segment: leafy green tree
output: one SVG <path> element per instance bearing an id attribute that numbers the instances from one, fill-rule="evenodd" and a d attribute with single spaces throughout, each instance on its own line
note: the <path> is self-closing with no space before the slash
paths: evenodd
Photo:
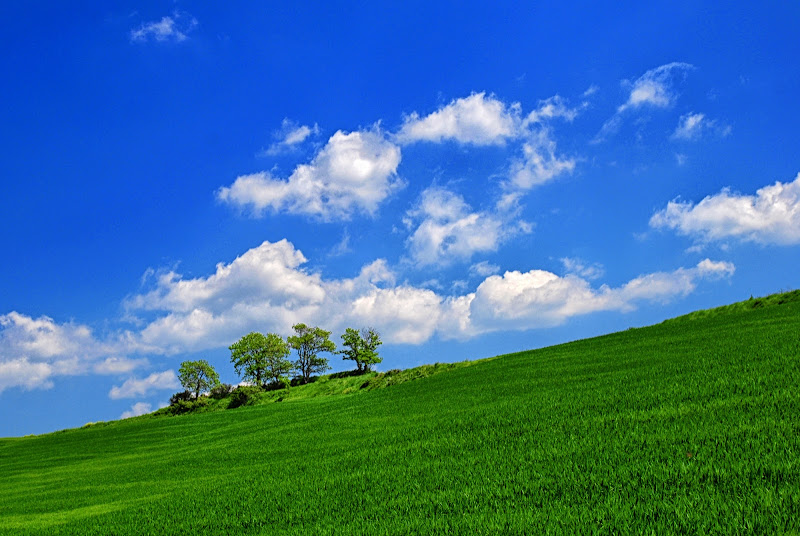
<path id="1" fill-rule="evenodd" d="M 266 335 L 256 332 L 251 332 L 229 347 L 231 354 L 231 359 L 237 374 L 245 380 L 250 381 L 257 386 L 263 387 L 269 377 L 278 382 L 281 376 L 290 373 L 293 364 L 286 358 L 290 353 L 289 346 L 280 335 L 270 333 Z"/>
<path id="2" fill-rule="evenodd" d="M 352 328 L 346 328 L 345 333 L 341 335 L 344 348 L 338 352 L 346 360 L 354 360 L 360 373 L 368 372 L 373 364 L 381 363 L 382 359 L 377 352 L 377 347 L 382 344 L 379 334 L 374 328 L 362 328 L 360 332 Z"/>
<path id="3" fill-rule="evenodd" d="M 253 382 L 257 386 L 261 387 L 267 374 L 266 367 L 266 355 L 265 348 L 267 343 L 266 338 L 263 334 L 256 332 L 251 332 L 229 347 L 231 354 L 231 361 L 234 366 L 235 372 L 244 380 Z"/>
<path id="4" fill-rule="evenodd" d="M 329 338 L 331 332 L 323 330 L 318 327 L 311 327 L 300 323 L 293 326 L 296 335 L 287 337 L 287 342 L 297 353 L 298 359 L 293 362 L 294 369 L 300 373 L 303 383 L 308 383 L 312 374 L 324 372 L 330 368 L 328 359 L 318 356 L 320 352 L 334 353 L 336 349 L 335 345 Z"/>
<path id="5" fill-rule="evenodd" d="M 179 370 L 179 379 L 182 386 L 188 391 L 193 391 L 195 395 L 195 399 L 198 399 L 201 392 L 211 389 L 219 384 L 219 376 L 212 366 L 205 360 L 199 360 L 197 361 L 186 361 L 182 362 Z"/>
<path id="6" fill-rule="evenodd" d="M 268 377 L 273 379 L 275 383 L 280 383 L 281 377 L 290 373 L 292 369 L 292 363 L 287 358 L 290 354 L 290 348 L 287 342 L 279 335 L 272 333 L 268 333 L 265 338 L 266 340 L 264 350 L 265 350 L 266 370 Z"/>

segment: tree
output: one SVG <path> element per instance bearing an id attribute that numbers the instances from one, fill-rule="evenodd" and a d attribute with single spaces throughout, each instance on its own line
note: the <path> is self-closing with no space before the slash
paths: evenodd
<path id="1" fill-rule="evenodd" d="M 278 382 L 281 376 L 290 373 L 293 364 L 285 358 L 291 353 L 288 345 L 279 334 L 270 333 L 266 335 L 256 332 L 251 332 L 229 347 L 231 354 L 231 360 L 238 375 L 244 379 L 249 381 L 262 388 L 269 377 Z"/>
<path id="2" fill-rule="evenodd" d="M 377 353 L 377 347 L 382 344 L 379 334 L 374 328 L 362 328 L 360 332 L 352 328 L 346 328 L 345 333 L 341 335 L 344 348 L 338 352 L 346 360 L 354 360 L 357 365 L 357 370 L 361 373 L 370 371 L 371 365 L 379 363 L 383 360 Z"/>
<path id="3" fill-rule="evenodd" d="M 296 335 L 287 337 L 287 341 L 292 348 L 296 350 L 298 359 L 293 362 L 294 368 L 301 374 L 303 383 L 308 383 L 312 374 L 323 372 L 330 368 L 327 358 L 319 357 L 317 353 L 324 352 L 334 353 L 336 349 L 335 345 L 329 338 L 330 332 L 317 327 L 312 327 L 300 323 L 293 326 Z"/>
<path id="4" fill-rule="evenodd" d="M 219 384 L 219 376 L 212 366 L 205 360 L 199 360 L 197 361 L 186 361 L 182 362 L 179 370 L 179 378 L 181 385 L 189 391 L 193 391 L 195 395 L 195 399 L 198 399 L 201 392 L 208 390 Z"/>
<path id="5" fill-rule="evenodd" d="M 280 382 L 281 376 L 289 374 L 292 369 L 292 363 L 287 358 L 290 354 L 290 349 L 288 343 L 279 335 L 269 332 L 266 336 L 265 352 L 266 368 L 267 375 L 276 383 Z"/>

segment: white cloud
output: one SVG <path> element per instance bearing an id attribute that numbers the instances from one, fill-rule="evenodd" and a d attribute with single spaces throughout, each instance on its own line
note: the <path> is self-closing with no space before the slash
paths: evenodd
<path id="1" fill-rule="evenodd" d="M 683 76 L 694 67 L 686 63 L 674 62 L 649 70 L 633 82 L 623 80 L 623 86 L 631 87 L 626 102 L 619 106 L 615 114 L 604 123 L 592 143 L 600 143 L 618 132 L 622 124 L 622 115 L 626 112 L 644 107 L 665 108 L 672 106 L 677 97 L 677 93 L 673 86 L 676 78 Z"/>
<path id="2" fill-rule="evenodd" d="M 108 375 L 128 373 L 138 368 L 142 368 L 148 366 L 148 362 L 147 359 L 132 359 L 121 357 L 108 357 L 102 361 L 95 363 L 92 369 L 95 373 Z"/>
<path id="3" fill-rule="evenodd" d="M 365 266 L 355 278 L 324 280 L 321 275 L 303 270 L 304 256 L 285 240 L 276 243 L 266 242 L 242 255 L 229 264 L 219 264 L 215 273 L 205 278 L 183 279 L 172 271 L 157 278 L 155 290 L 127 299 L 126 306 L 132 310 L 164 311 L 140 332 L 141 345 L 158 349 L 163 354 L 227 346 L 252 329 L 288 334 L 293 324 L 300 322 L 317 325 L 337 332 L 351 325 L 371 325 L 380 330 L 386 342 L 417 343 L 428 339 L 435 330 L 440 298 L 430 290 L 415 288 L 405 285 L 395 286 L 395 277 L 382 259 Z"/>
<path id="4" fill-rule="evenodd" d="M 130 310 L 155 310 L 170 311 L 169 315 L 160 318 L 146 326 L 140 334 L 145 345 L 154 344 L 167 353 L 175 353 L 196 347 L 226 346 L 243 334 L 242 329 L 256 320 L 269 318 L 269 326 L 285 328 L 290 318 L 299 320 L 290 313 L 316 307 L 325 299 L 326 294 L 320 275 L 307 273 L 299 268 L 307 259 L 285 239 L 275 243 L 266 242 L 248 251 L 228 264 L 218 263 L 215 273 L 205 278 L 183 279 L 181 275 L 171 271 L 159 275 L 154 290 L 128 298 L 125 305 Z"/>
<path id="5" fill-rule="evenodd" d="M 312 127 L 305 125 L 300 125 L 295 122 L 285 118 L 282 123 L 281 129 L 275 133 L 275 137 L 279 140 L 261 153 L 264 155 L 275 155 L 286 151 L 290 151 L 302 143 L 312 135 L 318 135 L 320 131 L 319 127 L 316 123 Z"/>
<path id="6" fill-rule="evenodd" d="M 684 296 L 695 290 L 697 279 L 716 279 L 732 276 L 735 271 L 734 265 L 728 262 L 705 259 L 697 264 L 694 268 L 688 269 L 681 268 L 672 272 L 659 272 L 638 277 L 632 280 L 616 291 L 620 302 L 625 309 L 630 302 L 643 299 L 660 302 L 667 302 L 677 296 Z"/>
<path id="7" fill-rule="evenodd" d="M 131 417 L 135 417 L 149 413 L 152 411 L 152 404 L 142 402 L 138 402 L 133 404 L 130 409 L 124 412 L 120 415 L 120 419 L 126 419 Z"/>
<path id="8" fill-rule="evenodd" d="M 686 63 L 674 62 L 648 71 L 632 83 L 625 81 L 631 88 L 627 101 L 618 108 L 618 112 L 643 106 L 651 106 L 661 108 L 665 108 L 672 105 L 677 96 L 673 86 L 673 81 L 679 76 L 685 75 L 686 71 L 693 69 L 692 65 Z"/>
<path id="9" fill-rule="evenodd" d="M 6 389 L 14 387 L 20 387 L 28 390 L 33 389 L 50 389 L 53 385 L 51 378 L 54 374 L 53 367 L 51 364 L 44 362 L 32 362 L 26 357 L 22 357 L 8 360 L 4 359 L 0 361 L 0 394 Z"/>
<path id="10" fill-rule="evenodd" d="M 165 16 L 161 20 L 144 23 L 138 28 L 131 30 L 130 35 L 131 42 L 146 42 L 152 40 L 158 42 L 181 42 L 188 39 L 188 34 L 197 27 L 198 23 L 197 19 L 186 13 L 177 11 L 171 16 Z"/>
<path id="11" fill-rule="evenodd" d="M 289 334 L 293 324 L 301 321 L 339 333 L 347 326 L 370 325 L 379 330 L 387 343 L 420 344 L 437 335 L 443 338 L 466 338 L 493 331 L 534 329 L 560 324 L 574 316 L 609 310 L 628 311 L 642 300 L 660 302 L 690 293 L 699 281 L 730 275 L 733 271 L 733 265 L 705 260 L 693 268 L 643 275 L 618 288 L 594 287 L 583 277 L 573 274 L 562 277 L 539 269 L 524 273 L 513 271 L 487 277 L 472 294 L 446 297 L 431 289 L 395 283 L 395 277 L 382 259 L 364 267 L 356 277 L 348 279 L 327 279 L 301 269 L 305 258 L 289 242 L 276 243 L 266 242 L 226 265 L 220 263 L 215 274 L 202 278 L 184 280 L 176 274 L 160 278 L 154 291 L 129 299 L 129 306 L 162 310 L 166 313 L 155 319 L 141 332 L 142 344 L 170 353 L 225 347 L 249 331 L 255 330 Z M 481 270 L 492 271 L 498 267 L 479 264 Z"/>
<path id="12" fill-rule="evenodd" d="M 467 320 L 462 320 L 465 332 L 471 334 L 510 329 L 529 329 L 557 326 L 572 317 L 599 311 L 627 311 L 635 308 L 635 302 L 642 300 L 665 302 L 693 291 L 699 280 L 730 276 L 734 270 L 733 264 L 711 261 L 706 259 L 693 268 L 649 274 L 638 277 L 618 288 L 609 288 L 606 284 L 595 290 L 586 280 L 574 275 L 560 277 L 550 272 L 535 269 L 525 273 L 514 271 L 506 272 L 503 276 L 495 275 L 484 280 L 473 295 L 464 298 L 468 305 Z M 467 309 L 462 302 L 461 307 Z"/>
<path id="13" fill-rule="evenodd" d="M 706 197 L 696 205 L 690 202 L 670 201 L 666 208 L 654 214 L 650 220 L 650 227 L 672 229 L 683 235 L 691 236 L 701 243 L 733 239 L 763 244 L 792 245 L 800 243 L 800 172 L 792 183 L 778 183 L 758 189 L 754 196 L 737 194 L 725 189 L 718 194 Z"/>
<path id="14" fill-rule="evenodd" d="M 723 125 L 714 120 L 709 119 L 702 113 L 691 113 L 682 115 L 677 126 L 671 137 L 675 140 L 693 140 L 699 138 L 704 132 L 711 131 L 722 137 L 729 135 L 732 131 L 732 127 L 728 125 Z"/>
<path id="15" fill-rule="evenodd" d="M 421 344 L 431 338 L 438 327 L 438 319 L 441 313 L 441 298 L 432 290 L 416 288 L 409 286 L 401 286 L 393 289 L 373 288 L 363 295 L 356 297 L 352 302 L 352 317 L 356 324 L 379 326 L 381 331 L 388 334 L 387 341 L 397 343 Z"/>
<path id="16" fill-rule="evenodd" d="M 7 388 L 16 386 L 28 389 L 53 387 L 52 378 L 59 376 L 85 374 L 91 370 L 93 366 L 99 366 L 97 372 L 104 373 L 108 372 L 97 362 L 100 358 L 118 353 L 123 347 L 122 341 L 108 342 L 99 341 L 93 335 L 89 327 L 72 322 L 58 323 L 46 316 L 35 318 L 16 312 L 0 315 L 0 379 L 0 392 Z"/>
<path id="17" fill-rule="evenodd" d="M 589 280 L 594 280 L 604 276 L 605 271 L 602 265 L 598 263 L 592 263 L 590 264 L 583 260 L 578 258 L 573 258 L 565 257 L 560 259 L 567 273 L 576 275 Z"/>
<path id="18" fill-rule="evenodd" d="M 124 382 L 121 386 L 113 386 L 109 392 L 109 397 L 112 399 L 133 398 L 141 396 L 146 396 L 153 391 L 172 389 L 179 389 L 180 385 L 174 371 L 168 370 L 158 373 L 154 373 L 143 379 L 135 378 L 130 378 Z"/>
<path id="19" fill-rule="evenodd" d="M 453 100 L 449 104 L 422 118 L 415 112 L 406 118 L 397 136 L 402 143 L 410 143 L 418 141 L 440 142 L 451 140 L 466 144 L 483 145 L 498 145 L 517 136 L 520 122 L 518 103 L 509 106 L 492 96 L 486 96 L 485 92 L 472 94 L 468 97 Z"/>
<path id="20" fill-rule="evenodd" d="M 287 180 L 273 178 L 267 171 L 238 177 L 230 187 L 223 187 L 216 193 L 220 200 L 241 207 L 250 207 L 255 215 L 260 215 L 266 210 L 315 216 L 325 220 L 349 219 L 355 211 L 374 215 L 382 201 L 404 185 L 397 175 L 397 168 L 401 159 L 400 148 L 386 140 L 381 132 L 376 129 L 371 131 L 361 131 L 349 133 L 338 131 L 329 140 L 326 146 L 316 155 L 311 163 L 298 166 Z"/>
<path id="21" fill-rule="evenodd" d="M 495 251 L 501 243 L 528 227 L 511 224 L 497 216 L 484 212 L 474 212 L 460 195 L 443 188 L 431 187 L 424 191 L 417 206 L 408 212 L 406 220 L 407 226 L 416 228 L 406 242 L 412 259 L 418 266 L 439 265 L 444 266 L 456 261 L 467 261 L 476 253 Z"/>
<path id="22" fill-rule="evenodd" d="M 561 118 L 569 122 L 573 121 L 579 114 L 580 108 L 570 108 L 562 97 L 556 95 L 547 99 L 540 101 L 537 109 L 530 112 L 523 122 L 521 127 L 525 128 L 533 124 L 541 123 L 552 119 Z"/>
<path id="23" fill-rule="evenodd" d="M 492 264 L 487 261 L 482 261 L 475 264 L 470 267 L 470 273 L 478 276 L 483 277 L 496 274 L 500 271 L 500 267 L 496 265 Z"/>
<path id="24" fill-rule="evenodd" d="M 702 129 L 708 126 L 708 121 L 703 113 L 691 113 L 682 116 L 676 129 L 672 136 L 675 139 L 680 139 L 689 140 L 695 138 L 700 135 Z"/>
<path id="25" fill-rule="evenodd" d="M 550 136 L 549 129 L 543 128 L 535 132 L 531 133 L 523 145 L 523 157 L 513 161 L 510 170 L 510 179 L 503 185 L 507 190 L 511 190 L 511 199 L 517 199 L 519 192 L 526 191 L 550 181 L 563 174 L 572 172 L 576 164 L 576 160 L 556 155 L 556 143 Z M 510 204 L 508 199 L 501 205 L 506 206 Z"/>
<path id="26" fill-rule="evenodd" d="M 583 92 L 582 97 L 587 98 L 595 94 L 599 91 L 599 87 L 597 85 L 593 84 Z"/>

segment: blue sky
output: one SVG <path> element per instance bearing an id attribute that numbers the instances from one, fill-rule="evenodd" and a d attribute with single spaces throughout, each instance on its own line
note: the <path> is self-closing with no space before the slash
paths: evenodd
<path id="1" fill-rule="evenodd" d="M 799 286 L 800 235 L 798 6 L 792 3 L 727 5 L 691 1 L 606 6 L 562 1 L 554 5 L 406 2 L 401 5 L 226 5 L 180 2 L 3 5 L 2 64 L 0 240 L 0 437 L 39 433 L 156 410 L 179 388 L 175 374 L 182 360 L 207 358 L 227 383 L 238 383 L 226 347 L 251 330 L 288 335 L 296 321 L 331 329 L 335 342 L 347 326 L 373 326 L 383 335 L 383 369 L 485 357 L 650 324 L 687 312 Z M 330 356 L 335 371 L 348 368 L 338 356 Z"/>

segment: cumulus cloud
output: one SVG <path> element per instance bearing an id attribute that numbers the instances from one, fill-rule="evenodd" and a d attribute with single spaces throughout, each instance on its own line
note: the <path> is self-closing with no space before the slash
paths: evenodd
<path id="1" fill-rule="evenodd" d="M 539 269 L 524 273 L 513 271 L 486 277 L 474 292 L 457 296 L 443 296 L 435 290 L 396 283 L 396 278 L 383 259 L 368 264 L 354 278 L 330 279 L 303 269 L 304 256 L 288 242 L 266 242 L 228 264 L 219 264 L 216 273 L 205 278 L 185 279 L 175 273 L 158 279 L 156 289 L 128 300 L 129 306 L 159 310 L 159 316 L 140 333 L 144 344 L 160 348 L 164 354 L 226 346 L 243 334 L 254 329 L 289 334 L 293 324 L 301 321 L 338 332 L 351 325 L 370 325 L 379 330 L 387 343 L 420 344 L 437 335 L 443 338 L 467 338 L 493 331 L 534 329 L 560 324 L 574 316 L 609 310 L 628 311 L 641 301 L 661 302 L 688 294 L 701 281 L 731 275 L 734 268 L 730 264 L 705 260 L 692 268 L 643 275 L 618 288 L 594 287 L 583 277 L 573 273 L 562 277 Z M 472 272 L 488 274 L 498 268 L 487 263 Z"/>
<path id="2" fill-rule="evenodd" d="M 688 294 L 694 289 L 699 280 L 730 276 L 735 269 L 731 263 L 709 261 L 707 258 L 692 269 L 681 268 L 672 272 L 659 272 L 638 277 L 618 288 L 611 288 L 605 285 L 595 289 L 584 278 L 571 274 L 561 277 L 543 270 L 532 270 L 528 272 L 510 271 L 501 276 L 495 275 L 484 280 L 474 293 L 462 300 L 469 303 L 464 323 L 466 332 L 473 334 L 504 329 L 529 329 L 557 326 L 572 317 L 600 311 L 627 311 L 633 309 L 638 300 L 663 302 Z"/>
<path id="3" fill-rule="evenodd" d="M 132 42 L 146 42 L 150 41 L 163 42 L 182 42 L 188 39 L 188 34 L 196 28 L 198 24 L 197 19 L 184 12 L 176 11 L 170 16 L 166 16 L 158 21 L 153 21 L 144 23 L 139 27 L 130 31 L 130 38 Z"/>
<path id="4" fill-rule="evenodd" d="M 147 396 L 150 392 L 170 389 L 172 390 L 180 388 L 180 384 L 174 371 L 168 370 L 158 373 L 154 373 L 143 379 L 135 378 L 130 378 L 124 382 L 121 386 L 113 386 L 109 392 L 109 398 L 114 399 L 133 398 Z"/>
<path id="5" fill-rule="evenodd" d="M 527 226 L 514 225 L 490 213 L 473 211 L 460 195 L 444 188 L 432 187 L 423 192 L 417 206 L 407 213 L 406 225 L 415 228 L 407 241 L 407 246 L 412 259 L 418 266 L 440 265 L 444 266 L 456 261 L 467 261 L 476 253 L 495 251 L 501 243 L 523 230 L 530 230 Z"/>
<path id="6" fill-rule="evenodd" d="M 244 254 L 228 264 L 219 264 L 215 273 L 205 278 L 185 279 L 173 272 L 166 273 L 157 279 L 155 289 L 128 299 L 125 305 L 132 311 L 159 311 L 158 316 L 140 332 L 143 345 L 155 347 L 166 354 L 224 346 L 252 329 L 289 334 L 293 323 L 302 322 L 324 326 L 328 329 L 339 330 L 348 325 L 373 325 L 381 329 L 388 343 L 418 341 L 426 320 L 424 307 L 416 307 L 430 297 L 429 291 L 394 285 L 396 278 L 383 260 L 377 260 L 363 267 L 357 277 L 325 280 L 320 274 L 306 271 L 302 266 L 307 260 L 291 243 L 283 240 L 276 243 L 266 242 Z M 396 306 L 381 312 L 379 308 L 392 303 Z"/>
<path id="7" fill-rule="evenodd" d="M 51 378 L 54 374 L 54 367 L 50 363 L 31 361 L 26 356 L 12 359 L 0 361 L 0 394 L 6 389 L 13 387 L 20 387 L 27 390 L 36 389 L 47 389 L 53 386 Z"/>
<path id="8" fill-rule="evenodd" d="M 381 331 L 388 334 L 387 340 L 396 343 L 420 344 L 431 338 L 437 329 L 441 310 L 442 298 L 433 291 L 404 285 L 396 288 L 372 288 L 362 295 L 353 298 L 351 314 L 356 324 L 379 326 Z"/>
<path id="9" fill-rule="evenodd" d="M 152 412 L 152 404 L 142 402 L 138 402 L 133 404 L 130 409 L 125 411 L 120 415 L 120 419 L 124 419 L 138 416 L 146 414 Z"/>
<path id="10" fill-rule="evenodd" d="M 418 141 L 439 142 L 453 140 L 463 144 L 482 145 L 502 145 L 509 141 L 522 141 L 522 156 L 513 160 L 505 186 L 514 191 L 505 201 L 504 206 L 508 206 L 519 197 L 521 192 L 546 182 L 566 172 L 571 172 L 575 166 L 575 160 L 556 155 L 556 146 L 547 123 L 556 119 L 573 121 L 581 109 L 568 106 L 566 100 L 557 95 L 539 102 L 539 106 L 522 119 L 520 103 L 507 104 L 493 96 L 487 96 L 483 93 L 472 93 L 469 97 L 453 100 L 447 105 L 423 118 L 414 113 L 407 117 L 397 136 L 403 144 Z"/>
<path id="11" fill-rule="evenodd" d="M 791 183 L 780 182 L 758 189 L 755 195 L 745 195 L 734 193 L 726 189 L 695 204 L 690 202 L 672 201 L 662 210 L 655 213 L 650 220 L 650 227 L 672 229 L 679 234 L 692 237 L 700 243 L 706 243 L 731 239 L 768 245 L 792 245 L 800 243 L 800 172 Z"/>
<path id="12" fill-rule="evenodd" d="M 403 143 L 411 143 L 419 141 L 440 142 L 451 140 L 466 144 L 481 145 L 498 145 L 517 135 L 520 122 L 518 104 L 507 105 L 493 96 L 486 96 L 485 92 L 472 94 L 468 97 L 453 100 L 447 105 L 424 117 L 415 112 L 407 116 L 396 138 Z"/>
<path id="13" fill-rule="evenodd" d="M 273 135 L 278 140 L 260 154 L 265 155 L 274 155 L 293 150 L 312 135 L 318 135 L 320 131 L 319 127 L 316 123 L 311 127 L 307 125 L 301 125 L 286 118 L 282 122 L 281 129 Z"/>
<path id="14" fill-rule="evenodd" d="M 88 326 L 72 322 L 59 323 L 46 316 L 35 318 L 16 312 L 0 315 L 0 392 L 7 388 L 18 387 L 28 389 L 53 387 L 52 378 L 59 376 L 85 374 L 91 371 L 103 374 L 117 372 L 111 369 L 126 368 L 130 370 L 142 365 L 143 361 L 129 361 L 122 357 L 113 357 L 123 349 L 124 343 L 122 338 L 110 342 L 97 340 Z"/>
<path id="15" fill-rule="evenodd" d="M 338 131 L 331 137 L 326 145 L 314 158 L 311 163 L 298 166 L 286 181 L 272 177 L 270 173 L 264 172 L 238 177 L 230 187 L 221 187 L 216 196 L 222 201 L 242 208 L 249 207 L 257 217 L 267 210 L 315 216 L 327 221 L 349 219 L 356 211 L 374 216 L 380 204 L 395 191 L 404 185 L 397 175 L 397 168 L 401 159 L 400 148 L 387 140 L 378 129 L 348 133 Z"/>

